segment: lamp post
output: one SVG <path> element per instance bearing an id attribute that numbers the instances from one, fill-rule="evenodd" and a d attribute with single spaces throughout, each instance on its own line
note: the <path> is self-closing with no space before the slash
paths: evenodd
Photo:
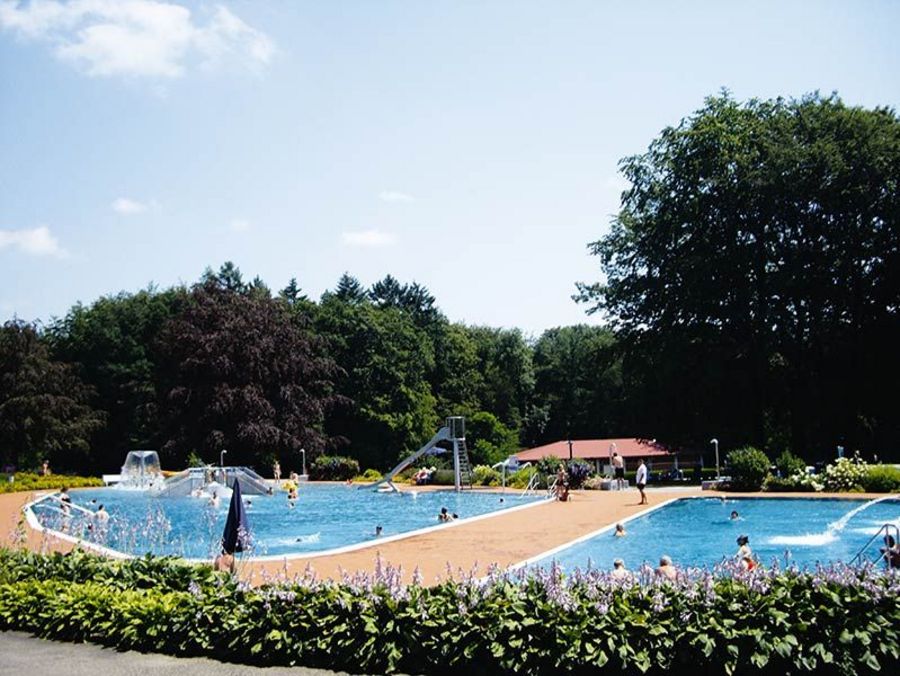
<path id="1" fill-rule="evenodd" d="M 571 439 L 569 439 L 567 443 L 568 443 L 569 455 L 569 460 L 572 461 L 573 459 L 573 445 Z"/>
<path id="2" fill-rule="evenodd" d="M 306 466 L 305 453 L 305 449 L 301 448 L 300 451 L 302 455 L 302 475 L 306 476 Z"/>
<path id="3" fill-rule="evenodd" d="M 220 467 L 224 467 L 224 455 L 228 453 L 226 449 L 222 449 L 220 453 Z"/>
<path id="4" fill-rule="evenodd" d="M 710 440 L 710 443 L 714 445 L 715 453 L 716 475 L 717 481 L 720 477 L 719 456 L 719 444 L 718 439 L 714 438 Z"/>

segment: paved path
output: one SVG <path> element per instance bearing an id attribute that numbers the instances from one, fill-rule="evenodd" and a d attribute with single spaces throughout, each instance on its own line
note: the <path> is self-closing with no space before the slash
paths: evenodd
<path id="1" fill-rule="evenodd" d="M 333 676 L 336 672 L 298 667 L 273 667 L 261 668 L 220 662 L 206 658 L 180 658 L 157 654 L 146 654 L 135 652 L 120 652 L 94 645 L 59 642 L 35 638 L 21 632 L 0 632 L 0 676 L 22 676 L 30 674 L 58 674 L 69 676 L 233 676 L 241 675 L 260 676 Z"/>

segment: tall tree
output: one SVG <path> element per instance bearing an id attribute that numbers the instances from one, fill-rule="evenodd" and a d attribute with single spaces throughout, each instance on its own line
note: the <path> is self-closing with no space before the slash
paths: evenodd
<path id="1" fill-rule="evenodd" d="M 160 292 L 152 287 L 134 294 L 122 293 L 101 298 L 89 306 L 75 305 L 64 318 L 53 323 L 47 333 L 55 359 L 79 364 L 82 377 L 93 389 L 92 406 L 104 413 L 105 423 L 91 438 L 91 457 L 96 467 L 104 471 L 114 471 L 120 467 L 127 451 L 137 448 L 158 448 L 161 443 L 157 402 L 157 378 L 156 367 L 159 356 L 154 349 L 159 332 L 169 319 L 177 314 L 185 303 L 187 291 L 180 287 Z"/>
<path id="2" fill-rule="evenodd" d="M 9 321 L 0 328 L 0 465 L 11 465 L 27 469 L 35 469 L 43 459 L 49 459 L 57 468 L 86 470 L 90 436 L 102 423 L 102 415 L 89 407 L 90 390 L 80 379 L 74 366 L 52 359 L 48 347 L 41 338 L 35 326 L 17 321 Z"/>
<path id="3" fill-rule="evenodd" d="M 296 458 L 301 447 L 312 453 L 321 452 L 329 442 L 322 429 L 326 412 L 335 401 L 332 382 L 338 373 L 335 363 L 325 355 L 320 342 L 298 325 L 283 302 L 255 293 L 240 293 L 209 279 L 193 288 L 186 310 L 167 324 L 161 336 L 163 404 L 166 440 L 163 450 L 171 461 L 182 461 L 192 450 L 211 460 L 225 447 L 232 463 L 267 464 L 274 455 L 286 463 Z"/>
<path id="4" fill-rule="evenodd" d="M 623 419 L 621 365 L 612 331 L 606 328 L 578 325 L 552 329 L 545 332 L 534 345 L 535 399 L 547 407 L 547 419 L 540 430 L 528 430 L 538 443 L 570 438 L 594 438 L 633 434 Z"/>
<path id="5" fill-rule="evenodd" d="M 788 444 L 809 457 L 830 452 L 838 442 L 883 453 L 900 447 L 900 430 L 894 421 L 898 398 L 892 385 L 900 374 L 894 346 L 900 343 L 900 123 L 893 110 L 846 107 L 836 96 L 739 103 L 726 94 L 708 99 L 705 106 L 675 128 L 666 128 L 645 153 L 622 160 L 622 171 L 631 183 L 610 233 L 590 246 L 599 257 L 606 282 L 580 286 L 580 298 L 608 315 L 635 362 L 646 364 L 649 372 L 640 406 L 660 433 L 701 443 L 713 433 L 734 443 Z"/>
<path id="6" fill-rule="evenodd" d="M 415 326 L 409 317 L 395 308 L 379 308 L 370 303 L 344 302 L 335 295 L 325 296 L 317 314 L 316 328 L 328 341 L 330 352 L 345 371 L 338 381 L 338 392 L 352 401 L 352 405 L 337 407 L 329 417 L 328 428 L 335 436 L 341 435 L 348 443 L 346 450 L 365 466 L 383 469 L 416 448 L 434 433 L 438 422 L 434 398 L 426 376 L 435 368 L 433 348 L 426 334 Z"/>

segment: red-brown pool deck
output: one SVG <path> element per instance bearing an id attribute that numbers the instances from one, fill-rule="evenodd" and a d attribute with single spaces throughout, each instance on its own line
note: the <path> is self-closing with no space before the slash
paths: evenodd
<path id="1" fill-rule="evenodd" d="M 505 567 L 528 559 L 647 509 L 648 505 L 640 505 L 638 491 L 631 489 L 624 491 L 575 491 L 571 502 L 546 502 L 520 510 L 504 512 L 478 520 L 457 522 L 436 530 L 386 542 L 375 542 L 364 548 L 336 554 L 274 560 L 241 562 L 240 575 L 255 584 L 274 577 L 301 575 L 309 565 L 319 577 L 338 578 L 341 572 L 373 571 L 378 554 L 385 563 L 403 567 L 405 577 L 408 581 L 417 566 L 425 582 L 432 583 L 445 576 L 448 562 L 454 569 L 470 570 L 476 564 L 483 573 L 491 562 Z M 845 494 L 780 493 L 776 494 L 702 493 L 699 488 L 673 490 L 659 489 L 647 492 L 651 507 L 674 498 L 704 495 L 711 497 L 837 497 L 849 499 L 866 499 L 880 496 L 859 493 Z M 0 494 L 0 537 L 5 545 L 9 543 L 23 506 L 34 497 L 32 493 Z M 26 526 L 26 546 L 32 550 L 69 551 L 75 545 L 32 530 Z"/>

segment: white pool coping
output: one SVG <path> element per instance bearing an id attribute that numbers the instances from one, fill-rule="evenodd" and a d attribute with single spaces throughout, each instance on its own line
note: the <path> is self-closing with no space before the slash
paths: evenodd
<path id="1" fill-rule="evenodd" d="M 240 559 L 245 562 L 269 562 L 302 560 L 348 553 L 446 529 L 526 509 L 552 501 L 551 497 L 541 498 L 531 498 L 527 503 L 492 511 L 482 514 L 425 527 L 388 536 L 368 539 L 364 541 L 325 550 L 255 556 Z M 123 560 L 140 558 L 140 556 L 126 553 L 43 526 L 34 513 L 32 507 L 58 493 L 54 491 L 42 495 L 22 507 L 29 526 L 37 531 L 91 550 L 108 557 Z M 189 563 L 210 563 L 210 558 L 197 558 L 177 557 Z M 522 499 L 521 495 L 489 491 L 499 497 L 510 496 L 514 499 Z M 433 492 L 455 492 L 450 490 Z"/>

